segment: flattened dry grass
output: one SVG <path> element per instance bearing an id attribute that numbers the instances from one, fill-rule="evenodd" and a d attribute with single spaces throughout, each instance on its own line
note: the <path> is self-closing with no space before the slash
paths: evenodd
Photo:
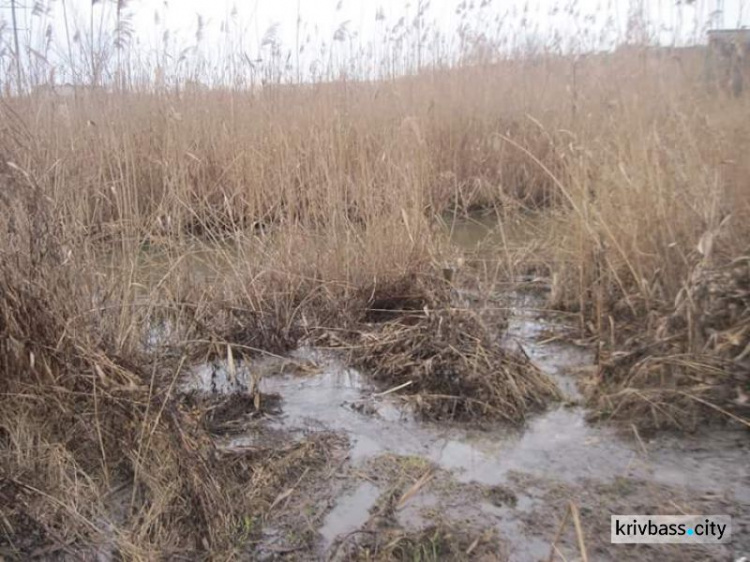
<path id="1" fill-rule="evenodd" d="M 502 420 L 514 423 L 522 422 L 530 412 L 537 411 L 562 396 L 554 382 L 542 372 L 523 354 L 501 347 L 499 338 L 503 330 L 502 324 L 488 328 L 475 310 L 451 308 L 449 286 L 442 282 L 403 278 L 369 289 L 370 297 L 360 324 L 344 338 L 327 333 L 329 343 L 347 348 L 351 363 L 367 372 L 384 390 L 397 388 L 400 395 L 409 397 L 422 417 L 444 420 Z"/>
<path id="2" fill-rule="evenodd" d="M 518 253 L 552 274 L 554 304 L 579 312 L 581 331 L 608 344 L 591 402 L 605 413 L 654 425 L 691 426 L 708 413 L 745 419 L 748 374 L 747 281 L 743 275 L 721 280 L 730 267 L 742 268 L 749 243 L 747 99 L 708 94 L 700 81 L 700 51 L 625 50 L 582 57 L 541 56 L 430 72 L 380 83 L 343 81 L 307 87 L 153 95 L 122 91 L 66 100 L 33 96 L 10 99 L 0 112 L 0 500 L 0 549 L 25 556 L 38 547 L 62 551 L 108 544 L 127 558 L 243 552 L 255 506 L 270 506 L 285 478 L 274 478 L 273 465 L 323 458 L 326 444 L 293 445 L 264 466 L 269 450 L 220 462 L 203 417 L 196 420 L 173 395 L 183 353 L 208 349 L 285 350 L 304 337 L 331 332 L 386 389 L 401 387 L 427 418 L 520 420 L 559 395 L 553 384 L 525 359 L 500 347 L 492 330 L 471 312 L 450 307 L 449 288 L 432 282 L 445 257 L 437 221 L 445 211 L 497 208 L 503 221 L 533 220 L 545 243 L 530 235 L 530 251 Z M 229 266 L 210 282 L 187 280 L 186 253 L 195 239 L 225 250 Z M 142 346 L 157 322 L 174 328 L 182 340 L 166 353 L 148 353 Z M 145 251 L 164 246 L 166 266 L 151 286 L 135 272 Z M 705 264 L 708 283 L 693 278 L 697 263 L 709 257 L 695 250 L 706 235 L 724 229 L 714 262 Z M 125 486 L 125 515 L 112 515 L 111 500 Z M 510 280 L 515 266 L 506 247 L 497 256 Z M 97 260 L 101 254 L 118 257 L 118 270 L 110 273 Z M 254 413 L 255 402 L 243 401 L 232 414 Z"/>
<path id="3" fill-rule="evenodd" d="M 348 552 L 339 559 L 349 562 L 358 562 L 371 561 L 375 562 L 396 561 L 403 562 L 412 561 L 435 562 L 442 560 L 453 560 L 458 561 L 481 560 L 489 562 L 500 562 L 506 559 L 501 543 L 490 529 L 478 537 L 455 528 L 455 524 L 434 525 L 417 532 L 407 532 L 396 529 L 380 533 L 375 540 L 364 540 L 355 547 L 350 547 Z"/>
<path id="4" fill-rule="evenodd" d="M 279 449 L 220 453 L 202 421 L 206 416 L 187 407 L 174 391 L 186 359 L 161 355 L 147 356 L 132 349 L 126 358 L 113 322 L 98 312 L 112 306 L 106 293 L 91 290 L 89 273 L 63 250 L 69 234 L 57 220 L 48 199 L 41 196 L 30 178 L 4 168 L 5 196 L 12 212 L 0 212 L 0 229 L 4 243 L 0 249 L 0 499 L 0 556 L 23 560 L 33 556 L 100 554 L 135 559 L 244 555 L 258 530 L 247 529 L 246 521 L 262 518 L 272 501 L 261 498 L 280 493 L 289 478 L 325 459 L 325 439 L 304 440 Z M 225 417 L 242 415 L 258 405 L 253 401 L 225 411 Z"/>
<path id="5" fill-rule="evenodd" d="M 355 364 L 371 372 L 374 379 L 388 389 L 409 383 L 400 393 L 412 396 L 417 409 L 423 416 L 434 419 L 477 420 L 499 419 L 515 423 L 522 422 L 530 412 L 538 411 L 561 396 L 555 384 L 522 354 L 502 348 L 497 341 L 493 341 L 486 327 L 479 321 L 474 312 L 466 310 L 444 309 L 424 312 L 424 316 L 389 322 L 360 333 L 351 353 Z"/>
<path id="6" fill-rule="evenodd" d="M 642 427 L 675 427 L 692 429 L 711 420 L 733 420 L 750 427 L 750 288 L 750 260 L 746 257 L 740 257 L 719 268 L 702 264 L 695 269 L 688 284 L 680 292 L 670 314 L 654 315 L 655 325 L 621 343 L 620 349 L 602 362 L 598 375 L 589 388 L 590 398 L 601 416 L 626 420 Z"/>

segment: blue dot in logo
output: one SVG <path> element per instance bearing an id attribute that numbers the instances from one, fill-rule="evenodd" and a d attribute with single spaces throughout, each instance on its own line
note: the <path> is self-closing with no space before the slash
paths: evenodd
<path id="1" fill-rule="evenodd" d="M 694 534 L 694 530 L 692 529 L 688 529 L 687 531 L 687 535 L 692 536 Z"/>

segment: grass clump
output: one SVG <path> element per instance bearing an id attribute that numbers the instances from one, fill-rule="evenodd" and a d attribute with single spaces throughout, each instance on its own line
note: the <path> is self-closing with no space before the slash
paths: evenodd
<path id="1" fill-rule="evenodd" d="M 117 323 L 98 313 L 112 304 L 89 270 L 79 266 L 65 247 L 73 236 L 55 218 L 54 209 L 29 177 L 7 168 L 3 176 L 6 211 L 0 213 L 0 230 L 4 242 L 0 250 L 0 498 L 0 554 L 17 560 L 42 555 L 111 555 L 130 559 L 215 555 L 231 557 L 248 550 L 250 537 L 241 529 L 248 516 L 261 517 L 270 503 L 258 499 L 276 493 L 306 463 L 324 458 L 325 440 L 307 439 L 275 451 L 220 454 L 207 430 L 227 430 L 227 419 L 257 409 L 258 403 L 241 401 L 196 417 L 174 390 L 184 366 L 184 358 L 144 354 L 118 345 Z"/>
<path id="2" fill-rule="evenodd" d="M 196 51 L 164 52 L 139 69 L 140 52 L 101 44 L 106 17 L 76 40 L 83 56 L 42 56 L 56 41 L 2 51 L 3 68 L 17 70 L 0 104 L 0 554 L 26 558 L 38 547 L 60 553 L 105 546 L 127 559 L 245 554 L 254 525 L 307 458 L 319 467 L 328 444 L 315 440 L 219 459 L 212 435 L 236 432 L 263 409 L 256 395 L 188 405 L 175 395 L 176 382 L 192 358 L 284 351 L 324 333 L 386 390 L 399 388 L 427 419 L 520 421 L 560 395 L 554 384 L 523 356 L 500 346 L 498 334 L 473 311 L 453 307 L 449 285 L 434 280 L 457 269 L 437 225 L 447 212 L 493 210 L 504 240 L 475 258 L 470 285 L 493 288 L 511 285 L 521 271 L 550 272 L 553 305 L 577 312 L 582 336 L 599 340 L 600 370 L 588 395 L 600 413 L 644 425 L 690 427 L 713 415 L 747 423 L 749 310 L 747 261 L 750 219 L 748 98 L 709 91 L 701 77 L 706 46 L 683 49 L 630 44 L 586 53 L 583 42 L 569 48 L 503 48 L 506 31 L 470 30 L 467 10 L 461 17 L 460 52 L 443 54 L 439 35 L 433 56 L 422 59 L 422 31 L 404 45 L 394 32 L 382 61 L 350 52 L 359 70 L 338 67 L 339 48 L 356 45 L 353 37 L 320 52 L 330 63 L 324 74 L 288 80 L 282 51 L 233 54 L 244 61 L 231 82 Z M 404 556 L 454 555 L 440 534 L 392 538 L 400 548 L 370 550 Z M 80 81 L 75 97 L 55 96 L 40 85 L 58 75 Z M 193 258 L 204 250 L 220 256 L 211 277 L 201 278 Z M 140 270 L 157 254 L 162 262 L 151 280 Z M 172 337 L 147 350 L 158 324 Z M 34 26 L 47 17 L 42 1 L 30 19 Z M 172 77 L 160 66 L 173 59 Z M 97 11 L 113 3 L 91 2 Z"/>
<path id="3" fill-rule="evenodd" d="M 629 421 L 643 427 L 680 427 L 692 429 L 709 421 L 732 419 L 745 424 L 750 405 L 748 398 L 750 391 L 750 262 L 747 257 L 740 257 L 721 267 L 697 266 L 689 282 L 679 293 L 671 313 L 655 316 L 655 326 L 627 339 L 618 351 L 604 361 L 590 391 L 590 397 L 602 416 Z"/>
<path id="4" fill-rule="evenodd" d="M 561 397 L 554 382 L 543 373 L 522 354 L 500 346 L 498 331 L 489 330 L 476 311 L 450 307 L 449 287 L 441 283 L 410 283 L 404 278 L 371 290 L 370 306 L 364 315 L 364 321 L 347 341 L 336 341 L 348 348 L 351 362 L 364 370 L 385 389 L 401 387 L 400 395 L 408 396 L 418 412 L 425 418 L 445 420 L 503 420 L 515 423 L 522 422 L 528 413 L 542 408 L 551 401 Z"/>
<path id="5" fill-rule="evenodd" d="M 467 561 L 472 560 L 498 561 L 505 560 L 500 542 L 491 529 L 478 536 L 467 533 L 448 525 L 434 525 L 419 531 L 407 532 L 397 529 L 379 532 L 370 542 L 366 538 L 354 547 L 349 546 L 349 551 L 340 559 L 353 562 L 375 561 L 434 562 L 441 560 Z"/>

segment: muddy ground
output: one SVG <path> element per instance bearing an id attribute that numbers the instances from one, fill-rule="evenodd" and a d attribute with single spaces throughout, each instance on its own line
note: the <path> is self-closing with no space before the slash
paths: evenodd
<path id="1" fill-rule="evenodd" d="M 496 560 L 529 561 L 582 559 L 579 542 L 571 520 L 560 530 L 571 503 L 579 510 L 588 560 L 741 560 L 750 554 L 750 442 L 746 428 L 704 428 L 689 436 L 640 434 L 632 427 L 589 424 L 577 385 L 592 371 L 593 352 L 554 336 L 565 333 L 565 320 L 539 311 L 541 301 L 535 296 L 517 295 L 512 300 L 512 316 L 502 345 L 518 346 L 559 384 L 565 395 L 564 401 L 529 419 L 521 429 L 501 424 L 457 424 L 420 421 L 413 413 L 410 400 L 369 384 L 366 374 L 346 367 L 340 351 L 303 347 L 286 357 L 265 357 L 229 372 L 224 362 L 196 366 L 184 388 L 213 394 L 243 392 L 258 383 L 265 396 L 279 398 L 261 418 L 226 419 L 217 438 L 225 451 L 261 449 L 314 440 L 320 452 L 308 466 L 301 465 L 274 500 L 264 519 L 248 521 L 255 557 L 264 560 Z M 731 545 L 610 545 L 610 514 L 729 514 L 734 518 Z M 466 305 L 465 294 L 455 297 Z"/>

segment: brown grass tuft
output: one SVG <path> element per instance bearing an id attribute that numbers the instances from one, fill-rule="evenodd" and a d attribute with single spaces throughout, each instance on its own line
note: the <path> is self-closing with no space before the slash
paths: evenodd
<path id="1" fill-rule="evenodd" d="M 655 325 L 628 339 L 617 352 L 601 364 L 599 374 L 590 388 L 591 397 L 600 415 L 625 420 L 643 427 L 678 427 L 693 429 L 709 420 L 734 420 L 748 425 L 750 383 L 750 270 L 748 257 L 741 257 L 722 267 L 698 266 L 677 299 L 671 314 L 654 315 Z"/>
<path id="2" fill-rule="evenodd" d="M 557 386 L 522 354 L 501 347 L 498 340 L 504 326 L 496 325 L 490 331 L 476 311 L 452 308 L 449 304 L 449 288 L 441 282 L 417 282 L 413 279 L 403 278 L 372 289 L 368 307 L 361 324 L 347 338 L 327 333 L 328 342 L 348 349 L 351 363 L 364 370 L 385 389 L 401 387 L 400 393 L 411 398 L 418 412 L 425 417 L 434 419 L 523 421 L 529 412 L 540 409 L 560 396 Z"/>

